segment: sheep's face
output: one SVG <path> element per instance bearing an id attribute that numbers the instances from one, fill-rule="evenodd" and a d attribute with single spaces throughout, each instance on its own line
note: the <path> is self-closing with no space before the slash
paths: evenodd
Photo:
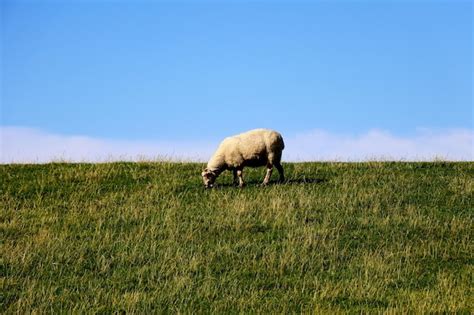
<path id="1" fill-rule="evenodd" d="M 202 175 L 204 186 L 207 188 L 212 188 L 214 184 L 216 177 L 215 173 L 214 173 L 206 168 L 202 173 L 201 175 Z"/>

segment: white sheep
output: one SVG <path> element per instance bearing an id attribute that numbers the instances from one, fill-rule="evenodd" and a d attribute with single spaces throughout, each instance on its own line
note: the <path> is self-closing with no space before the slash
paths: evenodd
<path id="1" fill-rule="evenodd" d="M 245 166 L 253 167 L 266 166 L 267 168 L 263 184 L 264 185 L 268 184 L 272 173 L 273 166 L 277 167 L 280 177 L 280 181 L 284 181 L 284 173 L 281 164 L 282 151 L 284 148 L 284 143 L 281 134 L 275 131 L 266 129 L 255 129 L 231 137 L 225 138 L 209 161 L 206 168 L 201 174 L 206 188 L 212 188 L 217 177 L 225 170 L 233 170 L 234 182 L 236 185 L 238 177 L 239 188 L 245 185 L 242 176 L 242 171 Z"/>

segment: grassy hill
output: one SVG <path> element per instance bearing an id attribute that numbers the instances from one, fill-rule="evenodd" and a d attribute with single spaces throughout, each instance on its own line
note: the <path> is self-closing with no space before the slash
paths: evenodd
<path id="1" fill-rule="evenodd" d="M 200 177 L 203 164 L 147 163 L 0 165 L 0 240 L 1 312 L 61 312 L 68 311 L 101 313 L 120 312 L 249 312 L 282 313 L 295 312 L 405 310 L 416 312 L 473 312 L 473 267 L 474 163 L 437 163 L 369 162 L 364 163 L 306 163 L 284 164 L 288 182 L 264 187 L 257 186 L 264 174 L 264 169 L 246 170 L 247 187 L 240 189 L 231 186 L 231 173 L 220 176 L 217 189 L 204 190 Z"/>

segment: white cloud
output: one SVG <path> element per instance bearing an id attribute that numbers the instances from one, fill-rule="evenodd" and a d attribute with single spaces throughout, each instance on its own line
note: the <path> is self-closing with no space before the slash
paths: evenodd
<path id="1" fill-rule="evenodd" d="M 329 160 L 348 161 L 371 160 L 431 160 L 435 159 L 456 160 L 474 160 L 474 130 L 466 129 L 454 129 L 439 131 L 424 129 L 416 132 L 414 136 L 396 136 L 386 131 L 372 130 L 360 135 L 337 134 L 321 130 L 317 130 L 295 135 L 285 135 L 286 146 L 283 160 L 288 161 Z M 31 128 L 17 127 L 0 127 L 1 150 L 0 163 L 41 163 L 60 160 L 75 162 L 96 162 L 125 160 L 129 161 L 144 160 L 175 160 L 204 161 L 208 159 L 218 144 L 207 141 L 155 141 L 125 141 L 101 139 L 82 136 L 68 136 L 54 134 Z"/>
<path id="2" fill-rule="evenodd" d="M 155 142 L 145 141 L 129 141 L 102 139 L 83 136 L 70 136 L 48 133 L 37 129 L 20 127 L 0 127 L 1 148 L 0 163 L 9 163 L 13 162 L 22 163 L 28 162 L 41 163 L 53 161 L 88 162 L 154 160 L 158 159 L 163 160 L 204 160 L 211 155 L 214 148 L 208 142 L 177 142 L 159 141 Z"/>
<path id="3" fill-rule="evenodd" d="M 415 135 L 403 137 L 394 135 L 386 131 L 378 130 L 372 130 L 360 135 L 349 135 L 329 133 L 322 130 L 316 130 L 291 137 L 286 141 L 289 148 L 287 158 L 291 160 L 332 160 L 349 161 L 372 160 L 432 160 L 436 159 L 453 160 L 474 160 L 474 152 L 473 146 L 474 138 L 474 130 L 464 129 L 453 129 L 441 131 L 434 131 L 427 129 L 421 129 L 416 131 Z"/>

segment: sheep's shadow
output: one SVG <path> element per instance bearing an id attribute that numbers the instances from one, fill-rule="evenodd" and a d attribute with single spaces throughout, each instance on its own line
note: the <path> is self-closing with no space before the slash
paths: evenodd
<path id="1" fill-rule="evenodd" d="M 312 184 L 318 184 L 323 183 L 328 181 L 324 178 L 319 178 L 307 177 L 303 176 L 298 178 L 290 178 L 283 181 L 275 180 L 271 180 L 268 184 L 268 186 L 279 185 L 291 185 Z M 262 186 L 262 181 L 258 180 L 249 180 L 245 182 L 245 186 Z M 226 182 L 224 183 L 220 183 L 215 186 L 217 187 L 225 188 L 232 187 L 237 187 L 239 186 L 233 183 Z"/>
<path id="2" fill-rule="evenodd" d="M 328 181 L 327 179 L 323 178 L 301 177 L 303 178 L 292 178 L 287 180 L 282 183 L 284 184 L 318 184 L 323 183 Z"/>

